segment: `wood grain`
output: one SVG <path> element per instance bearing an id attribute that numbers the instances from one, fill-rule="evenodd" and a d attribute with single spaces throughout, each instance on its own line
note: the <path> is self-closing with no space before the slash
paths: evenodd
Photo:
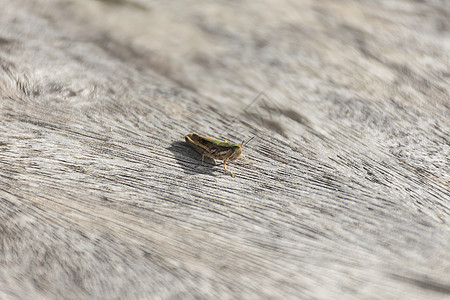
<path id="1" fill-rule="evenodd" d="M 0 299 L 102 299 L 117 298 L 140 299 L 256 299 L 442 299 L 450 296 L 450 103 L 449 98 L 450 8 L 446 1 L 146 1 L 0 0 L 0 276 Z M 239 160 L 226 166 L 237 176 L 233 178 L 211 160 L 200 166 L 201 157 L 183 141 L 189 132 L 236 142 L 256 137 L 243 151 L 252 164 Z"/>

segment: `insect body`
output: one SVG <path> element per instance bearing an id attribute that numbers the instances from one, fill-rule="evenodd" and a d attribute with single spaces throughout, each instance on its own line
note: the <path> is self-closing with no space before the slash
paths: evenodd
<path id="1" fill-rule="evenodd" d="M 228 142 L 210 138 L 202 136 L 195 134 L 189 134 L 185 136 L 186 142 L 200 154 L 202 155 L 202 163 L 203 165 L 204 157 L 208 157 L 214 159 L 218 159 L 223 160 L 223 166 L 225 170 L 229 172 L 234 178 L 235 176 L 231 171 L 226 168 L 226 160 L 236 160 L 242 155 L 248 165 L 248 163 L 245 157 L 242 153 L 242 149 L 253 137 L 249 139 L 246 143 L 242 142 L 242 144 Z"/>

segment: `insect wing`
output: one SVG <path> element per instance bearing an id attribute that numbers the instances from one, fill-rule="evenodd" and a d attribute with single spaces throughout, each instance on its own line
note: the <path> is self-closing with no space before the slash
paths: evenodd
<path id="1" fill-rule="evenodd" d="M 232 143 L 215 139 L 202 136 L 196 134 L 192 134 L 192 136 L 193 138 L 201 143 L 203 143 L 212 147 L 215 146 L 227 147 L 240 146 L 240 144 Z"/>

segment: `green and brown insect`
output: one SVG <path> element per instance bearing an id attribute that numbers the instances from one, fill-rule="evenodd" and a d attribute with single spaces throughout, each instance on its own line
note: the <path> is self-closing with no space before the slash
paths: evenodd
<path id="1" fill-rule="evenodd" d="M 246 143 L 242 142 L 241 144 L 228 142 L 206 137 L 195 134 L 189 134 L 185 136 L 186 142 L 200 154 L 202 155 L 202 165 L 204 160 L 204 157 L 208 157 L 214 159 L 218 159 L 223 160 L 223 165 L 224 169 L 230 173 L 234 178 L 235 176 L 231 171 L 226 168 L 226 164 L 227 160 L 234 160 L 238 159 L 242 154 L 247 164 L 249 164 L 246 159 L 242 152 L 242 148 L 248 144 L 253 137 L 249 139 Z"/>

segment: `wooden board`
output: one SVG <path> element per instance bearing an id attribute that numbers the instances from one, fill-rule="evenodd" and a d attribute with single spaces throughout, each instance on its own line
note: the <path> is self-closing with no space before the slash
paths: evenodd
<path id="1" fill-rule="evenodd" d="M 0 257 L 0 299 L 146 298 L 151 299 L 299 298 L 304 299 L 442 299 L 450 296 L 450 169 L 449 32 L 450 6 L 444 1 L 140 1 L 0 0 Z M 183 141 L 189 132 L 238 142 L 256 136 L 243 151 L 253 164 L 247 166 L 242 159 L 227 164 L 237 177 L 233 179 L 216 160 L 200 165 L 201 157 Z"/>

